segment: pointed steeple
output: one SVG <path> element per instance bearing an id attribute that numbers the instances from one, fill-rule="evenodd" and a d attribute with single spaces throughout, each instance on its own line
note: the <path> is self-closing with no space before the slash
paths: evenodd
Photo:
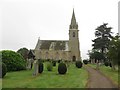
<path id="1" fill-rule="evenodd" d="M 71 24 L 76 24 L 76 20 L 74 11 L 74 7 L 73 9 L 73 12 L 71 22 Z"/>
<path id="2" fill-rule="evenodd" d="M 73 12 L 71 20 L 70 29 L 78 29 L 78 25 L 76 21 L 74 10 L 74 9 L 73 7 Z"/>

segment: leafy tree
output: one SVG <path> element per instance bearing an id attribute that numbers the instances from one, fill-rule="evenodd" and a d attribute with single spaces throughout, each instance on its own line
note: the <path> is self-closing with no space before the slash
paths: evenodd
<path id="1" fill-rule="evenodd" d="M 2 62 L 0 60 L 0 78 L 2 78 L 6 75 L 7 71 L 7 69 L 6 65 Z"/>
<path id="2" fill-rule="evenodd" d="M 21 54 L 25 60 L 28 58 L 28 54 L 29 50 L 26 48 L 20 48 L 17 52 Z"/>
<path id="3" fill-rule="evenodd" d="M 104 55 L 98 51 L 93 49 L 91 53 L 90 51 L 89 54 L 90 59 L 94 59 L 97 66 L 96 68 L 99 69 L 99 63 L 103 58 L 104 60 Z"/>
<path id="4" fill-rule="evenodd" d="M 2 52 L 2 62 L 6 64 L 7 68 L 7 71 L 17 71 L 26 69 L 26 62 L 22 56 L 20 54 L 10 50 L 4 50 L 0 52 L 1 54 Z"/>
<path id="5" fill-rule="evenodd" d="M 104 24 L 99 26 L 99 27 L 96 28 L 95 35 L 96 39 L 92 40 L 94 44 L 92 44 L 94 50 L 95 49 L 99 51 L 100 51 L 100 54 L 101 52 L 103 56 L 104 54 L 104 62 L 106 57 L 105 56 L 106 52 L 108 49 L 110 40 L 112 37 L 111 33 L 112 34 L 111 30 L 112 28 L 111 27 L 107 27 L 107 25 L 109 24 L 105 23 Z"/>
<path id="6" fill-rule="evenodd" d="M 114 37 L 113 38 L 110 42 L 108 54 L 107 54 L 109 59 L 110 59 L 111 62 L 113 67 L 112 67 L 115 71 L 115 65 L 120 65 L 120 36 L 118 34 Z"/>

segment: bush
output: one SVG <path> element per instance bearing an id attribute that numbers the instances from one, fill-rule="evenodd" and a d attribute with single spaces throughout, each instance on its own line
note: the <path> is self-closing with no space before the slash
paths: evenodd
<path id="1" fill-rule="evenodd" d="M 111 68 L 112 66 L 111 61 L 109 65 Z"/>
<path id="2" fill-rule="evenodd" d="M 8 73 L 10 71 L 16 71 L 25 70 L 26 68 L 26 62 L 22 56 L 20 54 L 13 51 L 7 50 L 3 50 L 2 52 L 1 50 L 2 56 L 2 62 L 6 64 L 7 69 Z"/>
<path id="3" fill-rule="evenodd" d="M 105 66 L 109 66 L 109 62 L 107 60 L 104 64 Z"/>
<path id="4" fill-rule="evenodd" d="M 56 61 L 52 61 L 53 66 L 56 66 Z"/>
<path id="5" fill-rule="evenodd" d="M 82 62 L 80 61 L 76 61 L 76 63 L 75 63 L 77 68 L 81 68 L 82 66 Z"/>
<path id="6" fill-rule="evenodd" d="M 44 68 L 44 67 L 43 63 L 39 61 L 38 70 L 39 73 L 42 73 Z"/>
<path id="7" fill-rule="evenodd" d="M 65 74 L 67 72 L 67 68 L 65 63 L 59 63 L 58 68 L 59 75 L 60 74 Z"/>
<path id="8" fill-rule="evenodd" d="M 63 60 L 58 60 L 58 64 L 59 63 Z"/>
<path id="9" fill-rule="evenodd" d="M 27 48 L 21 48 L 16 52 L 19 53 L 22 55 L 25 60 L 27 60 L 29 51 Z"/>
<path id="10" fill-rule="evenodd" d="M 49 62 L 47 64 L 47 69 L 48 71 L 52 71 L 52 64 L 53 63 Z"/>
<path id="11" fill-rule="evenodd" d="M 87 60 L 83 60 L 84 65 L 85 64 L 88 64 L 88 61 Z"/>
<path id="12" fill-rule="evenodd" d="M 1 62 L 0 63 L 0 78 L 3 78 L 6 74 L 7 72 L 7 68 L 5 64 Z"/>

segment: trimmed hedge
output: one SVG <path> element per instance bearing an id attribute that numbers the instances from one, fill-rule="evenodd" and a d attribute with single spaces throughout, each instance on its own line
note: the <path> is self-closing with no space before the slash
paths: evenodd
<path id="1" fill-rule="evenodd" d="M 110 63 L 107 61 L 103 64 L 108 67 Z"/>
<path id="2" fill-rule="evenodd" d="M 112 66 L 111 61 L 109 65 L 111 68 Z"/>
<path id="3" fill-rule="evenodd" d="M 56 61 L 52 61 L 53 66 L 56 66 Z"/>
<path id="4" fill-rule="evenodd" d="M 84 65 L 85 64 L 88 64 L 88 61 L 87 60 L 83 60 Z"/>
<path id="5" fill-rule="evenodd" d="M 6 65 L 2 62 L 0 62 L 0 78 L 2 78 L 6 75 L 7 71 L 7 69 Z"/>
<path id="6" fill-rule="evenodd" d="M 62 62 L 62 60 L 58 60 L 58 63 Z"/>
<path id="7" fill-rule="evenodd" d="M 26 68 L 26 62 L 23 57 L 23 56 L 18 53 L 15 52 L 10 50 L 4 50 L 0 52 L 2 53 L 2 62 L 6 64 L 7 69 L 8 73 L 10 71 L 16 71 L 25 70 Z"/>
<path id="8" fill-rule="evenodd" d="M 77 68 L 81 68 L 82 66 L 82 62 L 80 61 L 76 61 L 75 65 L 76 65 Z"/>
<path id="9" fill-rule="evenodd" d="M 43 72 L 44 67 L 43 63 L 39 61 L 38 72 L 41 73 Z"/>
<path id="10" fill-rule="evenodd" d="M 58 68 L 58 73 L 61 74 L 66 74 L 67 70 L 66 64 L 64 63 L 59 63 Z"/>

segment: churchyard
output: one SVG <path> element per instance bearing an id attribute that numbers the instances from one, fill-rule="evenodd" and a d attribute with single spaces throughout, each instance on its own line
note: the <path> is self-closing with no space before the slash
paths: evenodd
<path id="1" fill-rule="evenodd" d="M 48 71 L 47 68 L 47 62 L 44 62 L 44 68 L 43 72 L 35 76 L 33 76 L 34 69 L 34 65 L 33 68 L 31 70 L 27 70 L 11 72 L 8 72 L 4 78 L 3 77 L 2 86 L 4 88 L 85 88 L 86 86 L 86 85 L 88 78 L 88 73 L 85 69 L 84 67 L 80 68 L 78 68 L 74 65 L 76 64 L 71 62 L 68 64 L 70 64 L 68 68 L 67 66 L 67 70 L 66 74 L 62 75 L 61 76 L 58 72 L 58 66 L 59 62 L 58 64 L 57 62 L 55 67 L 54 65 L 52 71 Z"/>

